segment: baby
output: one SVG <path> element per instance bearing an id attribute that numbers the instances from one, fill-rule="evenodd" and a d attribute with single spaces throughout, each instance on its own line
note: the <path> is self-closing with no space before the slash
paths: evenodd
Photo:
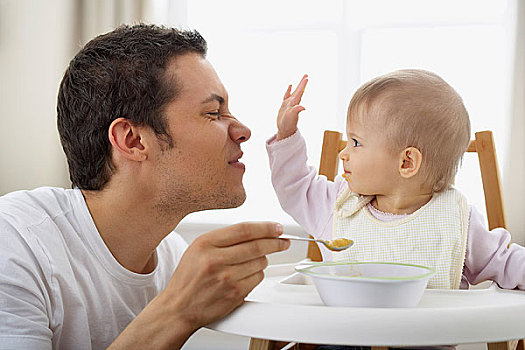
<path id="1" fill-rule="evenodd" d="M 348 109 L 346 130 L 348 145 L 339 154 L 344 166 L 344 175 L 336 177 L 334 182 L 328 180 L 307 164 L 306 144 L 297 128 L 298 114 L 305 109 L 299 104 L 308 80 L 306 74 L 292 94 L 290 85 L 286 92 L 277 119 L 278 132 L 267 143 L 273 185 L 282 207 L 313 237 L 323 239 L 349 238 L 355 242 L 353 248 L 340 252 L 331 252 L 321 247 L 323 260 L 346 261 L 384 261 L 426 265 L 437 271 L 428 284 L 429 288 L 468 288 L 468 284 L 491 280 L 508 289 L 525 289 L 525 247 L 510 243 L 510 234 L 501 228 L 488 231 L 483 217 L 452 184 L 462 158 L 470 139 L 470 126 L 469 117 L 461 98 L 454 89 L 436 74 L 422 70 L 400 70 L 373 79 L 359 88 L 351 99 Z"/>

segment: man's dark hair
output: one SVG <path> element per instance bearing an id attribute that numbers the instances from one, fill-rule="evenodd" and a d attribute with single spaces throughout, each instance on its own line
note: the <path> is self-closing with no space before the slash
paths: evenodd
<path id="1" fill-rule="evenodd" d="M 140 24 L 132 26 L 124 25 L 106 34 L 100 35 L 85 45 L 70 63 L 63 77 L 58 94 L 57 109 L 57 123 L 62 145 L 67 158 L 72 186 L 87 190 L 101 190 L 109 180 L 114 169 L 111 159 L 111 145 L 108 138 L 108 129 L 113 120 L 123 116 L 136 125 L 151 127 L 160 139 L 172 148 L 173 142 L 167 131 L 167 126 L 163 111 L 165 106 L 176 97 L 179 87 L 175 85 L 176 79 L 168 79 L 165 74 L 168 63 L 172 58 L 189 53 L 196 53 L 206 57 L 207 43 L 198 32 L 168 28 L 151 25 Z"/>

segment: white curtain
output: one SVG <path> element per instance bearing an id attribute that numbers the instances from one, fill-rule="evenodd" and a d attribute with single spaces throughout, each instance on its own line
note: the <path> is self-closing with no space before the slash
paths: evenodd
<path id="1" fill-rule="evenodd" d="M 111 30 L 122 23 L 137 23 L 144 20 L 148 14 L 155 13 L 151 0 L 0 0 L 0 130 L 3 142 L 0 148 L 0 195 L 16 190 L 33 188 L 47 185 L 68 187 L 70 183 L 68 177 L 66 161 L 60 145 L 56 124 L 56 99 L 58 87 L 64 71 L 71 59 L 84 44 L 97 35 Z"/>
<path id="2" fill-rule="evenodd" d="M 520 244 L 525 245 L 525 0 L 516 0 L 517 11 L 516 14 L 516 21 L 515 50 L 513 82 L 513 93 L 511 97 L 511 131 L 509 136 L 510 142 L 510 150 L 508 160 L 504 165 L 505 169 L 503 181 L 503 192 L 505 203 L 505 211 L 507 218 L 507 225 L 513 237 L 513 241 Z"/>
<path id="3" fill-rule="evenodd" d="M 110 31 L 121 24 L 135 24 L 145 20 L 145 16 L 151 6 L 151 1 L 143 0 L 77 0 L 77 14 L 80 38 L 82 44 L 86 43 L 97 35 Z"/>
<path id="4" fill-rule="evenodd" d="M 2 147 L 0 147 L 0 195 L 19 189 L 29 189 L 44 185 L 69 186 L 65 158 L 60 146 L 56 123 L 56 99 L 59 82 L 77 43 L 73 35 L 76 19 L 74 15 L 75 3 L 68 0 L 35 1 L 29 0 L 0 0 L 0 130 L 2 137 Z"/>

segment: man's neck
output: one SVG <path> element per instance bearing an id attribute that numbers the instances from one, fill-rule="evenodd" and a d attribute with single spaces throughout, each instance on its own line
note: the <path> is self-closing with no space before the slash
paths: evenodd
<path id="1" fill-rule="evenodd" d="M 151 199 L 138 195 L 135 190 L 107 188 L 101 191 L 82 191 L 88 208 L 98 231 L 101 237 L 116 260 L 125 268 L 136 273 L 151 273 L 155 267 L 155 252 L 162 239 L 167 236 L 180 221 L 183 215 L 179 218 L 173 219 L 160 220 L 159 214 L 153 211 L 154 205 L 150 204 Z"/>

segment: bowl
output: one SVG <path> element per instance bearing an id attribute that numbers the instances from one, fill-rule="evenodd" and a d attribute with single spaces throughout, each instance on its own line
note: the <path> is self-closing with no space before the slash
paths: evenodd
<path id="1" fill-rule="evenodd" d="M 328 306 L 397 308 L 406 307 L 413 307 L 418 304 L 423 294 L 429 279 L 435 273 L 434 269 L 419 265 L 383 262 L 353 262 L 347 263 L 328 262 L 324 263 L 317 263 L 307 266 L 296 266 L 296 271 L 311 277 L 324 304 Z"/>

